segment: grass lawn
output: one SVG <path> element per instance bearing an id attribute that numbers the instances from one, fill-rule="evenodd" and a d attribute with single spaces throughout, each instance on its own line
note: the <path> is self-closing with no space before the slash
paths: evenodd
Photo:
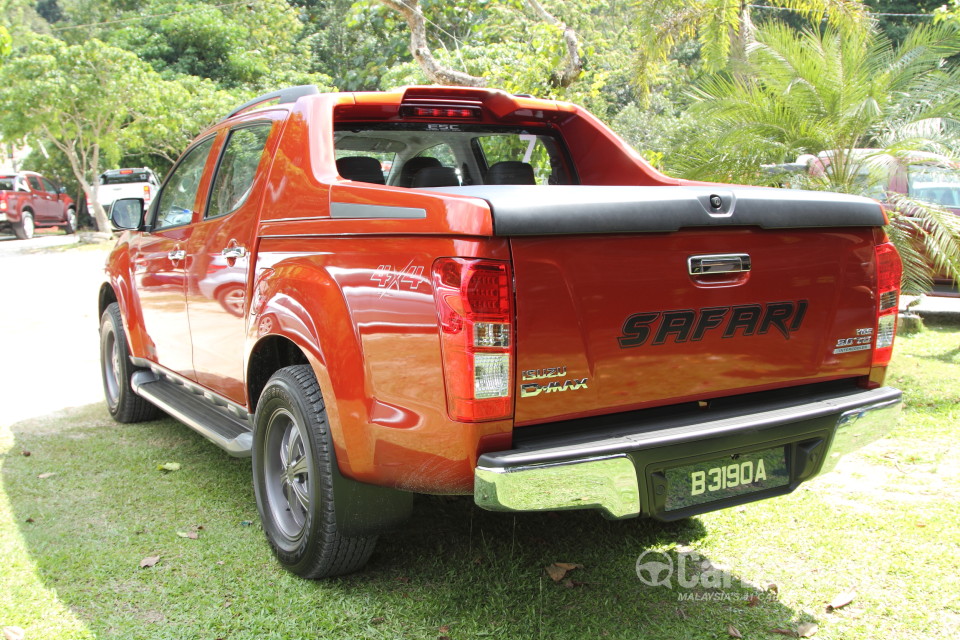
<path id="1" fill-rule="evenodd" d="M 507 515 L 481 511 L 467 498 L 419 497 L 409 526 L 382 539 L 367 569 L 353 576 L 313 584 L 286 574 L 275 562 L 261 532 L 252 493 L 249 461 L 232 459 L 172 419 L 140 425 L 115 425 L 101 404 L 66 410 L 0 430 L 0 626 L 15 625 L 26 630 L 25 639 L 138 638 L 454 638 L 784 638 L 772 630 L 803 631 L 817 638 L 960 638 L 960 354 L 960 331 L 951 326 L 900 339 L 888 382 L 905 390 L 908 409 L 893 436 L 843 461 L 836 471 L 810 482 L 788 496 L 667 525 L 641 520 L 609 523 L 593 512 Z M 710 567 L 724 569 L 726 585 L 676 588 L 646 586 L 636 577 L 636 559 L 647 549 L 665 550 L 676 563 L 683 559 L 694 578 Z M 544 569 L 554 561 L 581 564 L 557 584 Z M 825 604 L 851 588 L 855 593 L 849 605 L 827 614 Z M 138 567 L 147 556 L 161 556 L 155 567 Z M 181 464 L 179 472 L 158 471 L 167 461 Z"/>

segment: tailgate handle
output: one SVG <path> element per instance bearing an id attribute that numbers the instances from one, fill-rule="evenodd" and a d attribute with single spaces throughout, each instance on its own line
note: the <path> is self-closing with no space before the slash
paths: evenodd
<path id="1" fill-rule="evenodd" d="M 704 255 L 692 256 L 688 258 L 688 269 L 690 275 L 702 275 L 749 272 L 751 268 L 751 260 L 749 254 L 719 254 L 717 255 Z"/>

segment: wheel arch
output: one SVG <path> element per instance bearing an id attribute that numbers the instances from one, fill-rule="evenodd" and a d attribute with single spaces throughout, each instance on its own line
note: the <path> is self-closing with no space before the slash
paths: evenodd
<path id="1" fill-rule="evenodd" d="M 285 367 L 301 364 L 308 364 L 312 365 L 303 348 L 288 337 L 277 334 L 271 334 L 263 337 L 254 345 L 248 358 L 247 367 L 246 384 L 251 414 L 255 412 L 260 396 L 269 379 L 279 370 Z M 316 366 L 314 370 L 316 375 Z"/>

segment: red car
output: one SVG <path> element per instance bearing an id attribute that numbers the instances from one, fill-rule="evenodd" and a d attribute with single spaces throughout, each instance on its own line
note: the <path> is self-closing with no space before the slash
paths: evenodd
<path id="1" fill-rule="evenodd" d="M 0 230 L 11 231 L 20 239 L 32 238 L 36 228 L 57 226 L 63 228 L 66 233 L 75 233 L 77 226 L 76 206 L 63 187 L 35 172 L 24 171 L 18 173 L 0 174 Z"/>
<path id="2" fill-rule="evenodd" d="M 237 109 L 193 141 L 147 208 L 135 197 L 115 201 L 110 217 L 124 231 L 108 261 L 100 298 L 102 372 L 109 411 L 121 423 L 149 419 L 161 408 L 235 456 L 252 456 L 255 494 L 264 531 L 280 563 L 298 575 L 315 578 L 355 571 L 368 561 L 378 535 L 408 517 L 413 493 L 472 495 L 478 507 L 501 511 L 593 509 L 611 518 L 648 517 L 671 520 L 784 494 L 834 465 L 839 456 L 882 435 L 893 424 L 902 394 L 883 384 L 896 328 L 900 259 L 884 234 L 885 214 L 874 200 L 854 196 L 685 182 L 657 173 L 596 118 L 575 105 L 464 87 L 414 87 L 383 93 L 319 93 L 315 87 L 297 87 L 261 97 Z"/>

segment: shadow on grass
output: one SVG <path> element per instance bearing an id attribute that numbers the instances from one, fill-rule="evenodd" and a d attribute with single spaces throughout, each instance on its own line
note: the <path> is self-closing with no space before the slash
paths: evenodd
<path id="1" fill-rule="evenodd" d="M 275 562 L 261 532 L 253 496 L 249 461 L 233 459 L 172 419 L 138 425 L 115 425 L 99 404 L 13 425 L 15 442 L 2 459 L 3 489 L 12 508 L 11 518 L 23 540 L 24 563 L 37 587 L 52 591 L 99 638 L 419 638 L 640 637 L 663 638 L 728 637 L 727 623 L 745 634 L 787 625 L 797 614 L 737 576 L 736 571 L 712 573 L 708 558 L 688 554 L 708 533 L 698 518 L 667 524 L 647 520 L 607 521 L 594 512 L 500 515 L 475 508 L 470 498 L 418 497 L 411 521 L 403 529 L 383 535 L 367 568 L 358 574 L 324 582 L 307 582 L 287 574 Z M 685 563 L 686 586 L 646 586 L 636 575 L 637 558 L 648 549 L 664 550 L 674 567 Z M 562 581 L 554 584 L 544 569 L 554 561 L 580 564 Z M 140 559 L 158 554 L 160 561 L 153 568 L 139 569 Z M 156 468 L 165 462 L 179 462 L 181 470 L 166 474 Z"/>

